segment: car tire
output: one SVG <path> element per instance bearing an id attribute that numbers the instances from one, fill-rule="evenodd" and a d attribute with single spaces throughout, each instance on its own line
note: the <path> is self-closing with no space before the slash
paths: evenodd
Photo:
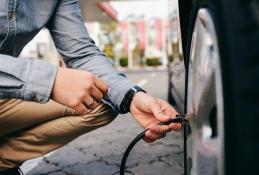
<path id="1" fill-rule="evenodd" d="M 259 2 L 256 0 L 196 0 L 193 4 L 186 50 L 187 59 L 187 65 L 191 56 L 190 51 L 192 47 L 193 33 L 198 13 L 203 8 L 208 10 L 213 20 L 218 43 L 220 76 L 222 85 L 222 102 L 223 109 L 222 128 L 217 128 L 222 130 L 224 140 L 220 146 L 222 148 L 222 161 L 223 165 L 218 167 L 223 169 L 211 172 L 211 174 L 232 174 L 236 175 L 251 174 L 259 174 L 259 169 L 257 165 L 259 161 L 259 129 L 258 125 L 259 121 Z M 187 162 L 188 170 L 194 162 Z M 192 170 L 184 173 L 190 174 Z M 186 73 L 190 74 L 188 68 Z"/>

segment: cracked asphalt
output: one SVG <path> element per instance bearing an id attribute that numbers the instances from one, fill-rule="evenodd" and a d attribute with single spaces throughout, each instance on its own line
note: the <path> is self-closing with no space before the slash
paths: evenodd
<path id="1" fill-rule="evenodd" d="M 25 175 L 119 175 L 119 167 L 122 156 L 127 146 L 134 137 L 143 130 L 128 113 L 125 115 L 119 115 L 116 120 L 107 126 L 86 134 L 78 138 L 72 142 L 37 161 L 23 166 L 24 169 L 32 169 Z M 183 174 L 183 142 L 182 133 L 171 132 L 165 138 L 150 144 L 145 143 L 142 141 L 136 145 L 129 157 L 126 167 L 126 175 L 179 175 Z M 159 98 L 166 99 L 167 91 L 167 75 L 165 71 L 158 71 L 156 72 L 145 72 L 129 73 L 127 74 L 128 78 L 136 82 L 138 82 L 150 93 Z"/>

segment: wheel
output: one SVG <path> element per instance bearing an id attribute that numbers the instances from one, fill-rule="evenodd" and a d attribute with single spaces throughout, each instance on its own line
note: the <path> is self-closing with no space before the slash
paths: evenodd
<path id="1" fill-rule="evenodd" d="M 187 142 L 187 174 L 201 175 L 228 174 L 240 175 L 247 174 L 259 174 L 259 170 L 256 165 L 259 161 L 259 130 L 257 126 L 259 122 L 259 32 L 259 2 L 250 0 L 198 0 L 193 3 L 190 23 L 189 36 L 187 43 L 188 76 L 187 91 L 187 112 L 193 116 L 190 125 L 191 130 Z"/>
<path id="2" fill-rule="evenodd" d="M 193 166 L 189 168 L 191 174 L 203 175 L 214 174 L 222 174 L 223 168 L 223 150 L 222 146 L 224 145 L 223 127 L 224 123 L 223 116 L 223 100 L 221 70 L 218 43 L 218 41 L 211 12 L 208 8 L 201 8 L 198 12 L 192 37 L 189 65 L 188 77 L 188 100 L 187 107 L 188 113 L 193 113 L 193 119 L 190 124 L 192 129 L 191 136 L 188 141 L 188 153 L 189 151 L 188 164 Z"/>

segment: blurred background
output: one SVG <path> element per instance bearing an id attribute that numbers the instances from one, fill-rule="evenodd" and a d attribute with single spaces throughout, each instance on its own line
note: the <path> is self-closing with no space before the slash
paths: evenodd
<path id="1" fill-rule="evenodd" d="M 160 67 L 162 68 L 166 66 L 169 58 L 174 54 L 181 54 L 180 45 L 180 35 L 178 21 L 177 0 L 129 0 L 131 1 L 123 0 L 106 1 L 102 0 L 90 0 L 92 1 L 80 0 L 80 5 L 84 19 L 90 35 L 95 40 L 96 44 L 114 63 L 119 68 L 130 69 L 134 70 L 135 69 L 151 67 Z M 60 57 L 55 48 L 52 40 L 47 29 L 43 29 L 25 48 L 20 57 L 45 59 L 55 64 L 60 64 Z"/>
<path id="2" fill-rule="evenodd" d="M 98 0 L 80 0 L 80 6 L 84 19 L 90 35 L 94 40 L 96 44 L 116 66 L 119 70 L 124 72 L 130 80 L 135 82 L 151 94 L 166 101 L 168 98 L 169 78 L 167 69 L 172 65 L 175 72 L 174 81 L 177 81 L 177 87 L 183 90 L 184 79 L 183 74 L 184 70 L 179 68 L 183 67 L 181 43 L 177 0 L 116 0 L 112 1 Z M 82 136 L 62 148 L 43 157 L 26 162 L 22 167 L 22 169 L 26 175 L 118 175 L 121 158 L 130 141 L 143 130 L 129 114 L 119 115 L 116 120 L 107 126 Z M 128 160 L 126 174 L 141 175 L 179 175 L 183 174 L 183 140 L 182 133 L 171 132 L 167 137 L 152 144 L 146 144 L 141 142 L 135 147 Z M 20 57 L 46 60 L 54 64 L 61 65 L 63 64 L 61 56 L 57 52 L 50 35 L 47 29 L 43 29 L 24 49 Z"/>

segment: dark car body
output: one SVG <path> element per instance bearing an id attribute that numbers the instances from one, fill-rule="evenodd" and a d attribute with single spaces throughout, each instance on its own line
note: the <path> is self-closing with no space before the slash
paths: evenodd
<path id="1" fill-rule="evenodd" d="M 259 141 L 258 136 L 259 131 L 258 128 L 258 83 L 259 71 L 258 67 L 259 47 L 258 43 L 259 39 L 259 0 L 179 0 L 177 6 L 178 13 L 176 18 L 174 11 L 176 5 L 174 0 L 169 0 L 171 4 L 175 5 L 169 5 L 170 22 L 177 18 L 179 29 L 174 25 L 170 25 L 169 33 L 178 30 L 178 40 L 176 43 L 173 36 L 169 34 L 168 41 L 168 64 L 169 86 L 168 100 L 171 104 L 176 106 L 180 113 L 191 115 L 191 119 L 184 128 L 185 144 L 184 148 L 185 158 L 184 160 L 185 174 L 199 175 L 250 174 L 259 174 L 258 169 L 256 165 L 258 161 L 258 145 Z"/>
<path id="2" fill-rule="evenodd" d="M 187 161 L 186 163 L 188 174 L 212 174 L 217 171 L 217 163 L 215 157 L 219 155 L 215 148 L 216 146 L 214 136 L 217 135 L 216 119 L 215 117 L 217 112 L 215 83 L 214 72 L 213 68 L 214 64 L 213 60 L 207 60 L 205 61 L 198 57 L 193 60 L 189 59 L 190 55 L 189 55 L 191 48 L 188 48 L 190 44 L 187 45 L 188 33 L 193 33 L 189 31 L 190 19 L 191 0 L 180 0 L 178 6 L 178 11 L 176 14 L 172 4 L 175 5 L 174 0 L 170 0 L 169 7 L 169 24 L 168 51 L 168 63 L 169 89 L 168 98 L 172 105 L 175 105 L 179 112 L 185 114 L 193 114 L 195 120 L 189 123 L 188 132 L 188 138 L 186 138 L 187 146 L 185 151 L 187 155 Z M 199 145 L 201 153 L 199 160 L 203 160 L 207 163 L 200 161 L 198 162 L 193 160 L 192 154 L 193 144 Z M 192 165 L 195 163 L 199 170 L 192 170 Z M 175 32 L 177 32 L 177 40 L 176 37 Z M 201 168 L 203 172 L 199 172 Z M 170 7 L 171 4 L 172 10 Z"/>
<path id="3" fill-rule="evenodd" d="M 188 8 L 182 8 L 182 10 L 179 8 L 185 4 L 190 4 L 190 1 L 184 0 L 179 2 L 179 6 L 178 4 L 179 10 L 175 9 L 176 1 L 172 0 L 169 0 L 169 27 L 167 43 L 169 48 L 168 55 L 168 63 L 169 85 L 169 98 L 173 98 L 173 102 L 169 100 L 173 105 L 175 105 L 180 112 L 183 113 L 185 112 L 185 87 L 186 71 L 187 73 L 186 66 L 187 61 L 183 58 L 186 58 L 185 54 L 188 29 L 188 22 L 189 18 L 187 18 L 189 12 L 188 9 L 191 9 L 186 6 Z"/>

